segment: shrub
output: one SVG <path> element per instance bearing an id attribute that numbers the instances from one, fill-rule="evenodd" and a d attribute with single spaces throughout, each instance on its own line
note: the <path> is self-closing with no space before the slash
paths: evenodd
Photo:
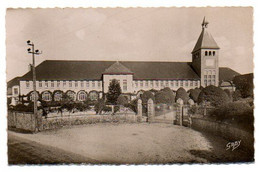
<path id="1" fill-rule="evenodd" d="M 196 89 L 192 89 L 191 88 L 189 97 L 196 103 L 198 100 L 199 95 L 201 91 L 199 88 L 194 88 Z"/>
<path id="2" fill-rule="evenodd" d="M 227 94 L 230 99 L 231 101 L 232 99 L 232 92 L 228 89 L 224 89 L 225 93 Z"/>
<path id="3" fill-rule="evenodd" d="M 221 88 L 211 85 L 206 87 L 200 92 L 198 99 L 198 103 L 201 104 L 206 101 L 210 103 L 210 105 L 215 106 L 220 106 L 226 103 L 230 102 L 230 100 L 227 94 Z"/>
<path id="4" fill-rule="evenodd" d="M 154 101 L 155 101 L 155 98 L 152 92 L 150 91 L 143 91 L 145 92 L 141 95 L 141 99 L 143 104 L 147 104 L 147 103 L 150 98 Z"/>
<path id="5" fill-rule="evenodd" d="M 235 90 L 232 96 L 233 97 L 233 101 L 237 101 L 242 98 L 241 91 L 237 89 L 238 90 Z"/>
<path id="6" fill-rule="evenodd" d="M 102 111 L 105 107 L 105 103 L 103 99 L 99 99 L 94 106 L 94 107 L 96 114 L 101 114 Z"/>
<path id="7" fill-rule="evenodd" d="M 11 109 L 18 112 L 34 112 L 34 106 L 32 102 L 31 101 L 28 105 L 22 104 L 18 104 Z"/>
<path id="8" fill-rule="evenodd" d="M 137 113 L 137 103 L 138 99 L 133 99 L 135 100 L 129 101 L 131 102 L 127 104 L 126 107 L 128 107 L 136 113 Z"/>
<path id="9" fill-rule="evenodd" d="M 175 96 L 174 96 L 173 92 L 169 93 L 171 92 L 162 91 L 163 90 L 159 91 L 159 92 L 155 94 L 155 101 L 157 104 L 160 103 L 166 104 L 170 104 L 174 103 Z"/>
<path id="10" fill-rule="evenodd" d="M 187 103 L 189 99 L 188 93 L 186 92 L 184 88 L 181 87 L 177 90 L 175 100 L 176 101 L 180 98 L 183 100 L 184 104 L 188 104 Z"/>
<path id="11" fill-rule="evenodd" d="M 117 105 L 121 105 L 125 106 L 128 102 L 128 101 L 127 97 L 121 94 L 118 98 L 117 101 Z"/>
<path id="12" fill-rule="evenodd" d="M 216 118 L 216 120 L 224 122 L 223 121 L 230 123 L 234 123 L 248 130 L 253 131 L 253 124 L 254 120 L 253 113 L 253 107 L 250 107 L 247 103 L 241 102 L 232 102 L 230 103 L 224 104 L 221 106 L 220 106 L 210 113 L 210 116 L 212 116 Z"/>

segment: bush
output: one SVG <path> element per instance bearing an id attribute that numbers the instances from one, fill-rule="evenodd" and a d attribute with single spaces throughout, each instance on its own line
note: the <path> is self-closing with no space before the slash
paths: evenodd
<path id="1" fill-rule="evenodd" d="M 128 102 L 128 98 L 125 96 L 121 94 L 118 98 L 117 101 L 117 105 L 121 105 L 125 106 Z"/>
<path id="2" fill-rule="evenodd" d="M 225 93 L 227 94 L 230 99 L 231 101 L 232 99 L 232 92 L 228 89 L 224 89 Z"/>
<path id="3" fill-rule="evenodd" d="M 156 104 L 160 103 L 167 104 L 171 104 L 175 102 L 175 97 L 172 91 L 170 92 L 162 90 L 158 92 L 155 94 L 155 100 Z"/>
<path id="4" fill-rule="evenodd" d="M 232 96 L 233 97 L 233 101 L 237 101 L 242 98 L 241 91 L 239 90 L 235 90 Z"/>
<path id="5" fill-rule="evenodd" d="M 201 91 L 199 88 L 194 88 L 196 89 L 192 89 L 191 88 L 189 97 L 196 103 L 198 100 L 199 95 Z"/>
<path id="6" fill-rule="evenodd" d="M 96 114 L 101 114 L 102 111 L 105 107 L 105 103 L 103 99 L 99 99 L 96 103 L 94 107 Z"/>
<path id="7" fill-rule="evenodd" d="M 221 106 L 220 106 L 210 113 L 210 117 L 211 116 L 215 117 L 217 121 L 226 122 L 233 124 L 237 124 L 239 126 L 248 130 L 253 131 L 253 125 L 254 121 L 253 112 L 253 107 L 250 107 L 247 103 L 241 102 L 233 102 L 225 104 Z"/>
<path id="8" fill-rule="evenodd" d="M 230 99 L 226 93 L 221 88 L 211 85 L 204 88 L 199 95 L 198 99 L 198 103 L 201 104 L 205 102 L 205 101 L 210 103 L 211 106 L 220 106 L 226 103 L 230 102 Z"/>
<path id="9" fill-rule="evenodd" d="M 143 91 L 145 92 L 141 95 L 141 99 L 143 104 L 147 104 L 147 103 L 150 98 L 154 101 L 155 101 L 155 98 L 152 92 L 150 91 Z"/>
<path id="10" fill-rule="evenodd" d="M 184 104 L 188 104 L 187 103 L 189 99 L 189 98 L 188 94 L 184 88 L 181 87 L 177 90 L 175 100 L 176 101 L 180 98 L 183 100 Z"/>
<path id="11" fill-rule="evenodd" d="M 22 104 L 18 104 L 12 108 L 13 111 L 22 112 L 34 112 L 34 106 L 32 102 L 27 105 Z"/>
<path id="12" fill-rule="evenodd" d="M 137 113 L 137 103 L 138 99 L 133 99 L 135 100 L 129 101 L 131 102 L 127 104 L 126 107 L 128 107 L 136 113 Z"/>

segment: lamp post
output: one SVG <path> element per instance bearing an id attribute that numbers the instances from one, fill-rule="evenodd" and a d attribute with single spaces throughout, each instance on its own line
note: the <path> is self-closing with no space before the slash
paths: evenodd
<path id="1" fill-rule="evenodd" d="M 27 41 L 27 45 L 31 46 L 32 47 L 27 49 L 28 53 L 31 53 L 32 55 L 32 64 L 33 80 L 33 89 L 34 105 L 34 114 L 36 121 L 36 126 L 35 130 L 37 127 L 37 120 L 38 118 L 37 115 L 38 117 L 37 112 L 37 104 L 36 93 L 37 95 L 36 90 L 36 79 L 35 64 L 35 55 L 38 55 L 42 53 L 41 51 L 40 53 L 38 49 L 34 50 L 34 43 L 29 40 Z"/>

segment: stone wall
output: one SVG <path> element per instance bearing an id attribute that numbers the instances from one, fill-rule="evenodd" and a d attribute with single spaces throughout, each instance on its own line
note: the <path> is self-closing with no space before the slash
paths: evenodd
<path id="1" fill-rule="evenodd" d="M 11 129 L 11 128 L 14 129 L 14 128 L 17 129 L 30 132 L 34 132 L 35 131 L 36 123 L 36 119 L 33 113 L 14 112 L 12 112 L 8 111 L 8 128 Z"/>
<path id="2" fill-rule="evenodd" d="M 230 125 L 218 122 L 212 121 L 206 119 L 196 118 L 192 118 L 192 121 L 191 128 L 202 132 L 208 132 L 218 136 L 220 136 L 228 141 L 232 142 L 241 140 L 240 146 L 248 150 L 253 152 L 254 150 L 254 136 L 253 134 L 241 129 L 234 127 Z"/>
<path id="3" fill-rule="evenodd" d="M 110 115 L 93 115 L 77 116 L 73 116 L 59 117 L 43 119 L 42 121 L 42 125 L 41 130 L 45 130 L 61 128 L 66 126 L 79 125 L 89 124 L 102 123 L 133 123 L 137 122 L 137 117 L 136 115 L 131 113 L 132 114 Z"/>

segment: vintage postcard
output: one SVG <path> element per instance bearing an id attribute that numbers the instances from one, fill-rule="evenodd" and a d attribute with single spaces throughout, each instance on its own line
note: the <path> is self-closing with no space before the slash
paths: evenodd
<path id="1" fill-rule="evenodd" d="M 17 165 L 106 164 L 110 165 L 179 164 L 212 164 L 255 163 L 254 134 L 254 90 L 253 80 L 254 76 L 253 51 L 253 7 L 200 7 L 178 8 L 174 7 L 134 8 L 119 8 L 7 8 L 6 13 L 6 62 L 8 141 L 8 165 Z"/>

